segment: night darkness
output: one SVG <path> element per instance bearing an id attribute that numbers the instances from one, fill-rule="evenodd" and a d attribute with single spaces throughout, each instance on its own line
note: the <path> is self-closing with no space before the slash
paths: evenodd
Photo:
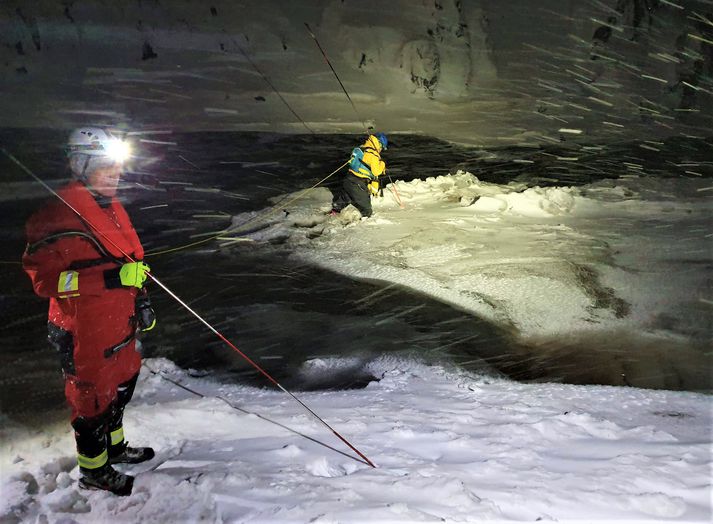
<path id="1" fill-rule="evenodd" d="M 7 426 L 2 476 L 12 504 L 0 508 L 8 522 L 115 518 L 135 521 L 152 518 L 106 505 L 100 499 L 77 499 L 64 476 L 75 478 L 59 357 L 47 346 L 47 301 L 35 295 L 21 263 L 28 217 L 54 196 L 34 176 L 57 190 L 71 178 L 64 149 L 70 130 L 84 125 L 110 128 L 133 146 L 118 192 L 159 280 L 284 387 L 301 395 L 368 395 L 374 387 L 395 395 L 407 421 L 420 386 L 397 377 L 446 372 L 461 390 L 483 393 L 490 384 L 590 388 L 594 404 L 606 401 L 609 390 L 637 396 L 630 404 L 658 406 L 630 416 L 631 427 L 608 411 L 591 411 L 592 420 L 623 424 L 622 431 L 648 424 L 687 442 L 710 439 L 710 416 L 694 410 L 709 404 L 713 387 L 713 5 L 708 0 L 354 1 L 349 0 L 230 2 L 62 0 L 0 4 L 0 417 Z M 158 321 L 156 329 L 140 337 L 145 359 L 175 379 L 238 403 L 243 393 L 259 403 L 274 384 L 155 284 L 149 286 Z M 167 449 L 168 479 L 154 493 L 170 493 L 172 481 L 185 477 L 196 489 L 180 496 L 184 513 L 173 514 L 159 503 L 152 515 L 158 519 L 310 521 L 320 516 L 346 521 L 370 521 L 355 509 L 285 510 L 298 494 L 274 503 L 275 514 L 261 513 L 260 503 L 194 502 L 211 490 L 190 473 L 191 462 L 228 460 L 204 450 L 186 431 L 180 442 L 158 439 Z M 360 219 L 347 211 L 330 216 L 332 195 L 339 192 L 347 170 L 338 169 L 369 134 L 386 133 L 384 196 L 373 197 L 374 215 Z M 470 496 L 499 501 L 487 511 L 475 505 L 464 513 L 404 506 L 403 518 L 696 518 L 710 514 L 710 502 L 680 502 L 683 511 L 607 513 L 592 506 L 583 514 L 554 510 L 553 500 L 528 514 L 504 509 L 508 505 L 476 482 Z M 155 438 L 150 420 L 155 406 L 192 398 L 143 370 L 134 424 Z M 38 435 L 64 449 L 62 457 L 40 454 L 36 464 L 16 459 L 29 453 L 17 435 Z M 350 467 L 339 471 L 312 458 L 307 470 L 322 479 L 353 473 Z M 151 502 L 150 470 L 131 470 Z M 672 425 L 689 417 L 698 424 L 684 435 Z M 426 412 L 438 396 L 423 385 Z M 349 427 L 347 415 L 334 408 L 329 414 Z M 529 392 L 508 402 L 540 402 Z M 372 508 L 377 522 L 397 515 Z M 278 401 L 262 406 L 292 416 Z M 204 467 L 205 478 L 218 483 L 215 468 Z M 381 436 L 404 437 L 398 424 Z M 566 403 L 547 405 L 555 411 L 578 409 Z M 64 493 L 65 503 L 47 502 L 52 493 Z M 680 496 L 663 486 L 640 488 Z M 369 418 L 356 418 L 354 434 Z"/>

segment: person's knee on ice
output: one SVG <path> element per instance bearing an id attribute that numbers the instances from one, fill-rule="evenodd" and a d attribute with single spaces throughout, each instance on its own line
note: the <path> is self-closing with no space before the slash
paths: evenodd
<path id="1" fill-rule="evenodd" d="M 375 135 L 369 135 L 364 143 L 359 147 L 353 149 L 349 164 L 348 172 L 343 179 L 342 186 L 333 196 L 332 210 L 339 212 L 349 204 L 354 205 L 364 217 L 369 217 L 373 213 L 371 201 L 371 197 L 379 193 L 380 188 L 379 177 L 385 174 L 386 164 L 381 158 L 381 151 L 387 149 L 389 139 L 382 133 Z"/>

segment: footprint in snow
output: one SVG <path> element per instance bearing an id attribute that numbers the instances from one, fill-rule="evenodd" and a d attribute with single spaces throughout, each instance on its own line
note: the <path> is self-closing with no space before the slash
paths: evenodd
<path id="1" fill-rule="evenodd" d="M 72 513 L 74 514 L 87 513 L 91 511 L 91 506 L 87 498 L 75 488 L 69 488 L 67 489 L 59 489 L 44 498 L 44 502 L 48 508 L 57 513 Z"/>
<path id="2" fill-rule="evenodd" d="M 348 464 L 340 465 L 330 463 L 326 458 L 322 457 L 306 464 L 306 470 L 314 476 L 330 478 L 344 476 L 354 473 L 358 469 L 357 465 Z"/>
<path id="3" fill-rule="evenodd" d="M 301 448 L 292 444 L 283 446 L 281 449 L 275 451 L 276 454 L 283 457 L 295 457 L 304 453 Z"/>

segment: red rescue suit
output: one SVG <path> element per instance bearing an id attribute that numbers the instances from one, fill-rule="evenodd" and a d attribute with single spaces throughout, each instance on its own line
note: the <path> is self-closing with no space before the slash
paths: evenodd
<path id="1" fill-rule="evenodd" d="M 72 419 L 79 417 L 91 418 L 106 412 L 117 396 L 117 386 L 133 378 L 140 370 L 141 358 L 135 347 L 136 339 L 135 299 L 139 290 L 134 287 L 106 288 L 104 272 L 130 261 L 122 254 L 121 249 L 135 260 L 143 259 L 143 248 L 125 210 L 119 201 L 112 197 L 103 208 L 84 184 L 74 180 L 57 193 L 83 216 L 83 220 L 61 200 L 51 202 L 31 217 L 26 225 L 27 247 L 23 256 L 23 267 L 31 279 L 37 295 L 50 298 L 48 321 L 50 342 L 60 351 L 65 379 L 65 395 L 72 409 Z"/>

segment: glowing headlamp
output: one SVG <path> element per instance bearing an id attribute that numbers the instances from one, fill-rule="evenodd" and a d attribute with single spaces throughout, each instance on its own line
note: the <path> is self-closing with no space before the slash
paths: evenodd
<path id="1" fill-rule="evenodd" d="M 131 156 L 131 148 L 128 142 L 118 139 L 113 139 L 104 144 L 105 154 L 115 162 L 122 164 Z"/>

